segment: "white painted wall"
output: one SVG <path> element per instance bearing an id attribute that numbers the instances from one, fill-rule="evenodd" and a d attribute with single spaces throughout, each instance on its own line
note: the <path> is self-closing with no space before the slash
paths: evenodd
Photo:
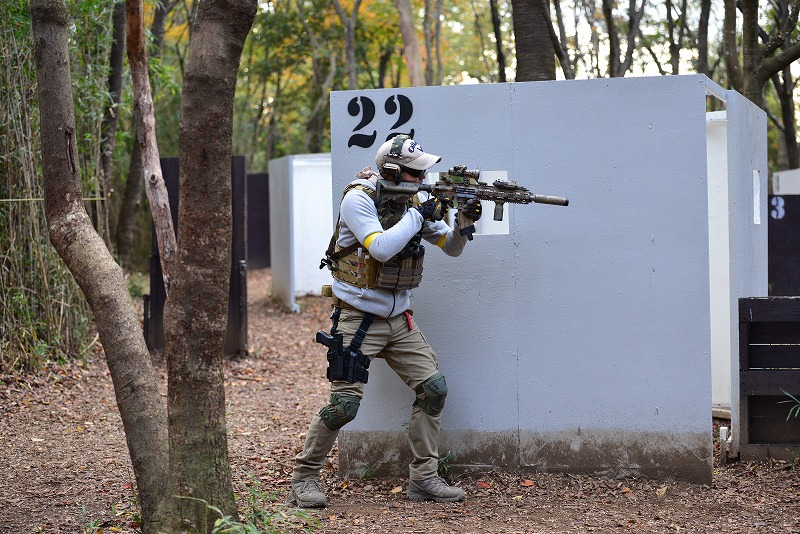
<path id="1" fill-rule="evenodd" d="M 332 279 L 327 269 L 319 269 L 319 263 L 329 242 L 333 230 L 332 211 L 331 160 L 330 154 L 289 155 L 269 162 L 270 213 L 270 241 L 272 284 L 273 295 L 294 311 L 300 311 L 294 297 L 306 295 L 319 295 L 322 284 L 330 284 Z"/>
<path id="2" fill-rule="evenodd" d="M 336 92 L 331 95 L 333 192 L 339 192 L 356 171 L 373 162 L 375 150 L 391 132 L 413 132 L 424 148 L 443 157 L 433 172 L 458 164 L 503 172 L 535 193 L 570 197 L 570 207 L 508 205 L 509 233 L 477 236 L 460 258 L 452 259 L 433 249 L 427 256 L 423 284 L 414 294 L 415 317 L 436 351 L 450 390 L 443 420 L 442 452 L 453 452 L 457 469 L 496 467 L 619 474 L 632 473 L 710 481 L 712 444 L 709 429 L 709 406 L 712 402 L 709 168 L 705 106 L 707 89 L 728 95 L 727 165 L 736 182 L 729 191 L 729 313 L 738 295 L 766 295 L 766 225 L 754 226 L 753 171 L 766 154 L 764 114 L 699 75 Z M 374 362 L 359 416 L 340 433 L 340 466 L 344 474 L 355 474 L 366 464 L 375 472 L 405 473 L 404 427 L 414 396 L 381 361 Z M 410 101 L 414 111 L 405 123 L 395 126 L 403 108 Z M 366 111 L 376 113 L 358 130 Z M 357 133 L 369 141 L 359 147 Z"/>
<path id="3" fill-rule="evenodd" d="M 706 113 L 707 127 L 707 158 L 708 172 L 710 283 L 711 313 L 712 408 L 719 412 L 730 411 L 731 397 L 731 341 L 733 333 L 732 326 L 739 322 L 737 318 L 732 325 L 730 311 L 730 267 L 729 214 L 727 132 L 728 124 L 725 111 Z"/>
<path id="4" fill-rule="evenodd" d="M 726 101 L 728 125 L 729 211 L 731 269 L 730 274 L 730 305 L 731 323 L 738 325 L 738 297 L 768 296 L 767 254 L 767 185 L 768 169 L 767 165 L 766 114 L 755 106 L 742 95 L 734 91 L 727 91 Z M 739 409 L 739 340 L 737 327 L 731 340 L 731 418 L 733 437 L 732 454 L 737 455 L 741 424 Z"/>
<path id="5" fill-rule="evenodd" d="M 773 195 L 795 195 L 800 194 L 800 169 L 791 169 L 773 173 Z"/>

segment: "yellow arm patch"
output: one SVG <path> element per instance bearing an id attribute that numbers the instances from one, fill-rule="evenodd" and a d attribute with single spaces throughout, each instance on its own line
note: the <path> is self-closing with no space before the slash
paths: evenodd
<path id="1" fill-rule="evenodd" d="M 375 232 L 366 237 L 364 241 L 364 246 L 368 249 L 371 244 L 377 236 L 381 234 L 383 232 Z"/>
<path id="2" fill-rule="evenodd" d="M 439 248 L 443 248 L 443 247 L 445 244 L 447 236 L 447 234 L 445 234 L 438 240 L 436 244 Z"/>

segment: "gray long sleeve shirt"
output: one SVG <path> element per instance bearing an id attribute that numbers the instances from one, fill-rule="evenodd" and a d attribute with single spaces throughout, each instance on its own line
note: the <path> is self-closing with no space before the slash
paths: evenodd
<path id="1" fill-rule="evenodd" d="M 340 228 L 337 244 L 343 248 L 358 242 L 363 244 L 369 236 L 375 234 L 367 248 L 371 256 L 380 262 L 384 262 L 396 255 L 421 230 L 421 237 L 432 244 L 438 244 L 448 256 L 457 256 L 461 254 L 467 241 L 466 237 L 460 235 L 458 224 L 453 230 L 443 221 L 433 222 L 425 221 L 417 209 L 408 209 L 399 222 L 390 228 L 384 230 L 380 223 L 376 206 L 372 198 L 365 192 L 359 189 L 352 189 L 344 197 L 340 206 L 339 222 Z M 397 290 L 360 288 L 334 279 L 333 292 L 338 298 L 360 310 L 385 318 L 392 317 L 407 311 L 410 306 L 411 290 Z M 377 175 L 373 175 L 373 180 L 358 179 L 353 182 L 374 189 Z M 424 202 L 426 193 L 420 193 L 420 200 Z"/>

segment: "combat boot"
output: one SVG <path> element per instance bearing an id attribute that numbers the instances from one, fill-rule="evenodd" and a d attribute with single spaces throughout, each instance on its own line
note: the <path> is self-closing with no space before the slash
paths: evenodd
<path id="1" fill-rule="evenodd" d="M 462 489 L 448 485 L 441 477 L 436 476 L 423 480 L 410 480 L 407 492 L 409 499 L 418 501 L 431 500 L 437 502 L 456 502 L 461 501 L 465 498 L 465 494 Z"/>
<path id="2" fill-rule="evenodd" d="M 318 479 L 312 478 L 310 479 L 300 480 L 291 482 L 291 500 L 295 502 L 299 507 L 306 508 L 321 508 L 327 506 L 326 496 Z"/>

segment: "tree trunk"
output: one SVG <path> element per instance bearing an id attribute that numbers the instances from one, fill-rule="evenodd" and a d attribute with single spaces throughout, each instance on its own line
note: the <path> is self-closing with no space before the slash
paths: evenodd
<path id="1" fill-rule="evenodd" d="M 404 52 L 409 80 L 409 86 L 414 87 L 426 85 L 423 74 L 422 64 L 413 13 L 412 11 L 411 0 L 397 0 L 397 8 L 399 16 L 399 23 L 400 31 L 403 37 L 404 45 Z"/>
<path id="2" fill-rule="evenodd" d="M 564 43 L 556 32 L 550 20 L 549 5 L 548 0 L 537 0 L 543 17 L 548 21 L 547 28 L 548 33 L 556 58 L 557 58 L 566 79 L 574 79 L 575 76 L 570 62 L 568 52 Z M 555 0 L 555 4 L 557 13 L 558 25 L 563 39 L 564 33 L 561 17 L 559 0 Z"/>
<path id="3" fill-rule="evenodd" d="M 793 0 L 781 16 L 767 37 L 767 41 L 763 48 L 758 43 L 759 28 L 758 23 L 758 0 L 743 0 L 742 4 L 743 20 L 743 37 L 744 79 L 744 95 L 760 107 L 764 106 L 763 92 L 764 86 L 770 78 L 800 58 L 800 42 L 796 36 L 797 23 L 800 12 L 800 0 Z"/>
<path id="4" fill-rule="evenodd" d="M 101 160 L 103 192 L 106 199 L 104 203 L 106 220 L 109 220 L 109 205 L 111 201 L 112 187 L 112 173 L 111 164 L 115 144 L 118 119 L 118 106 L 121 98 L 122 84 L 122 77 L 124 66 L 126 18 L 124 2 L 120 0 L 115 4 L 113 14 L 113 40 L 109 57 L 109 66 L 108 89 L 111 100 L 105 111 L 101 128 L 102 134 Z"/>
<path id="5" fill-rule="evenodd" d="M 728 78 L 729 86 L 736 91 L 742 92 L 744 84 L 741 66 L 739 59 L 737 40 L 737 15 L 736 0 L 724 0 L 723 42 L 723 49 L 725 61 L 725 65 Z"/>
<path id="6" fill-rule="evenodd" d="M 766 79 L 761 79 L 757 70 L 763 56 L 758 40 L 758 0 L 742 0 L 743 23 L 742 28 L 742 49 L 744 78 L 743 95 L 759 106 L 763 106 L 763 89 Z"/>
<path id="7" fill-rule="evenodd" d="M 181 109 L 180 140 L 180 185 L 179 216 L 180 240 L 171 295 L 165 306 L 166 351 L 168 360 L 169 378 L 170 482 L 166 512 L 177 510 L 182 522 L 170 521 L 168 531 L 211 531 L 216 517 L 203 503 L 217 507 L 226 515 L 238 516 L 231 481 L 227 447 L 223 366 L 231 255 L 231 157 L 233 102 L 241 53 L 256 12 L 257 0 L 205 0 L 200 6 L 189 48 Z"/>
<path id="8" fill-rule="evenodd" d="M 92 226 L 81 199 L 80 174 L 77 163 L 72 87 L 68 55 L 67 14 L 64 0 L 31 0 L 31 8 L 40 111 L 45 207 L 50 240 L 81 288 L 93 312 L 113 383 L 140 497 L 143 533 L 153 532 L 153 513 L 164 494 L 168 449 L 166 415 L 135 308 L 130 297 L 122 269 L 116 264 L 104 243 Z"/>
<path id="9" fill-rule="evenodd" d="M 143 167 L 139 145 L 135 142 L 131 151 L 127 181 L 135 176 L 139 183 L 132 183 L 126 181 L 122 200 L 120 204 L 116 230 L 117 249 L 122 267 L 127 267 L 138 223 L 138 213 L 142 203 Z M 170 3 L 157 2 L 155 11 L 150 29 L 152 37 L 150 45 L 150 57 L 160 57 L 161 49 L 165 32 L 166 17 L 175 5 L 174 1 Z M 158 89 L 152 84 L 153 99 Z M 135 119 L 134 121 L 134 133 L 136 132 Z"/>
<path id="10" fill-rule="evenodd" d="M 348 89 L 353 90 L 357 89 L 357 68 L 355 44 L 355 30 L 358 11 L 360 7 L 361 0 L 355 0 L 352 13 L 348 16 L 343 9 L 339 0 L 333 0 L 334 7 L 343 25 L 344 30 L 345 44 L 346 65 L 348 76 Z"/>
<path id="11" fill-rule="evenodd" d="M 441 33 L 443 4 L 443 0 L 436 0 L 436 9 L 435 18 L 436 22 L 435 26 L 434 45 L 437 69 L 435 80 L 435 85 L 441 85 L 443 80 L 443 64 L 441 52 Z"/>
<path id="12" fill-rule="evenodd" d="M 711 0 L 701 0 L 701 10 L 697 35 L 697 47 L 698 53 L 697 72 L 703 74 L 709 74 L 708 61 L 708 28 L 710 16 L 711 4 Z"/>
<path id="13" fill-rule="evenodd" d="M 169 295 L 177 244 L 170 211 L 168 196 L 161 169 L 155 129 L 154 111 L 149 78 L 146 42 L 144 31 L 142 0 L 126 0 L 127 20 L 127 40 L 128 56 L 134 87 L 134 104 L 136 121 L 137 141 L 141 154 L 147 193 L 151 209 L 158 246 L 166 294 Z"/>
<path id="14" fill-rule="evenodd" d="M 541 15 L 542 11 L 535 0 L 512 0 L 513 20 L 513 26 L 515 37 L 517 66 L 516 81 L 555 80 L 555 54 L 547 28 L 552 22 Z"/>
<path id="15" fill-rule="evenodd" d="M 117 251 L 121 266 L 125 267 L 129 266 L 130 254 L 132 249 L 137 222 L 137 216 L 142 197 L 143 173 L 141 154 L 138 145 L 134 144 L 130 159 L 128 172 L 122 201 L 120 205 L 116 235 Z"/>
<path id="16" fill-rule="evenodd" d="M 500 17 L 497 6 L 497 0 L 490 0 L 490 7 L 493 30 L 495 35 L 499 77 L 498 78 L 500 82 L 507 82 L 505 71 L 506 66 L 505 61 L 505 56 L 503 48 L 503 40 Z"/>
<path id="17" fill-rule="evenodd" d="M 773 83 L 779 100 L 781 111 L 781 117 L 783 126 L 782 131 L 786 148 L 788 167 L 791 169 L 800 168 L 800 148 L 797 141 L 797 131 L 795 123 L 795 103 L 793 97 L 793 89 L 795 85 L 790 67 L 786 67 L 783 71 L 781 80 L 778 74 L 773 76 Z"/>

